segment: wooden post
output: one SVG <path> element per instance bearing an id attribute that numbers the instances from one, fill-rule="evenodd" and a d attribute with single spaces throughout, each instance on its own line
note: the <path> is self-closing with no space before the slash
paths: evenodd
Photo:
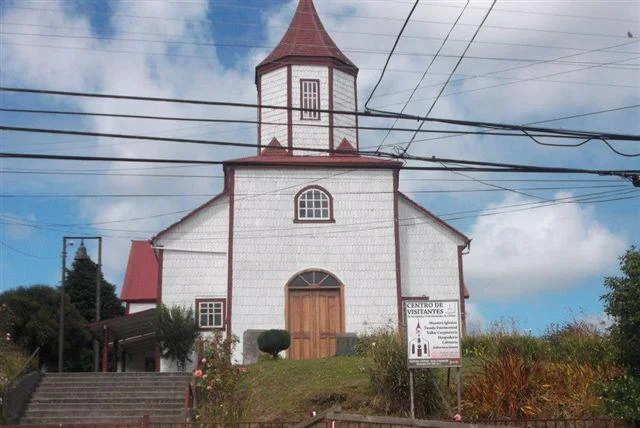
<path id="1" fill-rule="evenodd" d="M 460 416 L 461 414 L 461 374 L 460 367 L 456 367 L 456 373 L 457 393 L 457 412 Z"/>
<path id="2" fill-rule="evenodd" d="M 142 428 L 149 428 L 150 422 L 150 417 L 148 414 L 144 414 L 142 420 Z"/>
<path id="3" fill-rule="evenodd" d="M 410 411 L 411 419 L 415 419 L 415 415 L 414 396 L 414 387 L 413 370 L 409 369 L 409 376 L 410 398 Z"/>
<path id="4" fill-rule="evenodd" d="M 108 330 L 106 326 L 103 326 L 103 331 L 104 333 L 103 338 L 102 361 L 102 372 L 104 373 L 108 372 L 108 358 L 109 338 L 109 334 Z"/>

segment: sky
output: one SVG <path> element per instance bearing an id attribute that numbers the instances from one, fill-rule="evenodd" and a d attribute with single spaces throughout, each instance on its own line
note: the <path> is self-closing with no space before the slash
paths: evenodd
<path id="1" fill-rule="evenodd" d="M 494 323 L 516 324 L 520 329 L 540 335 L 550 325 L 578 319 L 602 320 L 603 277 L 619 274 L 618 257 L 632 245 L 640 245 L 640 191 L 621 178 L 590 175 L 515 174 L 402 171 L 400 189 L 473 239 L 469 255 L 464 256 L 465 281 L 472 296 L 468 303 L 471 328 L 488 328 Z M 0 4 L 0 83 L 5 86 L 71 91 L 255 103 L 254 67 L 274 48 L 286 29 L 297 2 L 281 0 L 134 0 L 3 0 Z M 497 1 L 431 112 L 430 117 L 519 124 L 542 122 L 539 126 L 640 135 L 640 4 L 636 1 Z M 22 285 L 60 283 L 62 236 L 102 236 L 105 278 L 121 287 L 131 239 L 148 239 L 222 190 L 222 172 L 219 167 L 4 159 L 0 160 L 0 292 Z M 368 106 L 377 109 L 423 115 L 427 113 L 491 5 L 490 1 L 420 1 Z M 598 140 L 576 147 L 546 147 L 527 138 L 490 136 L 420 133 L 409 149 L 411 155 L 547 166 L 601 169 L 640 169 L 640 158 L 620 156 Z M 413 1 L 315 0 L 316 7 L 327 30 L 344 53 L 359 67 L 358 90 L 360 108 L 370 95 Z M 100 138 L 1 131 L 1 152 L 223 160 L 252 155 L 256 150 Z M 2 125 L 229 141 L 255 143 L 256 126 L 244 124 L 212 124 L 0 112 Z M 1 107 L 256 120 L 255 110 L 0 92 Z M 360 131 L 360 148 L 394 152 L 406 146 L 410 132 Z M 616 151 L 629 154 L 640 153 L 640 142 L 610 141 Z M 390 127 L 394 121 L 363 117 L 360 125 Z M 465 128 L 426 123 L 424 130 L 461 130 Z M 577 144 L 576 140 L 546 138 L 540 143 Z M 91 258 L 97 259 L 96 242 L 86 241 Z M 589 203 L 574 203 L 580 195 L 590 195 Z M 404 121 L 396 126 L 417 127 L 417 123 Z M 584 114 L 619 108 L 603 114 Z"/>

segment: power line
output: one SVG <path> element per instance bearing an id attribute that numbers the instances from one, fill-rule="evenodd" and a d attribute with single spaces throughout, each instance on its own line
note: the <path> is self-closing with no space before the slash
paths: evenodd
<path id="1" fill-rule="evenodd" d="M 40 256 L 25 252 L 19 249 L 13 247 L 4 242 L 4 241 L 0 240 L 0 244 L 5 247 L 19 254 L 33 258 L 40 259 L 54 259 L 58 257 L 46 257 Z M 28 225 L 24 225 L 24 226 L 29 227 Z"/>
<path id="2" fill-rule="evenodd" d="M 473 43 L 490 14 L 497 0 L 493 0 L 491 5 L 464 50 L 460 56 L 451 72 L 438 94 L 425 115 L 427 119 L 435 107 L 438 101 L 464 58 L 469 49 Z M 403 150 L 403 154 L 407 153 L 417 134 L 417 132 L 413 134 L 413 135 L 407 146 Z M 418 127 L 418 131 L 424 126 L 425 121 L 422 121 Z"/>
<path id="3" fill-rule="evenodd" d="M 543 45 L 527 43 L 517 43 L 509 42 L 484 40 L 474 42 L 480 45 L 493 45 L 515 47 L 525 47 L 541 49 L 569 50 L 578 51 L 588 51 L 588 48 L 572 46 L 554 45 Z M 11 26 L 18 26 L 42 28 L 69 30 L 79 30 L 84 32 L 91 31 L 84 27 L 77 27 L 37 24 L 21 22 L 10 22 L 4 21 L 0 25 Z M 351 31 L 347 31 L 335 29 L 331 29 L 330 34 L 350 34 L 394 38 L 398 35 L 390 34 L 375 32 Z M 118 32 L 124 34 L 131 34 L 152 36 L 173 37 L 181 35 L 152 32 L 144 32 L 125 30 L 120 29 Z M 404 39 L 427 40 L 442 41 L 443 39 L 439 37 L 427 36 L 403 35 Z M 175 41 L 184 44 L 190 44 L 197 45 L 205 42 L 195 39 L 190 39 L 182 37 Z M 232 41 L 238 43 L 238 38 L 231 39 L 219 38 L 218 42 L 223 43 Z M 621 51 L 608 51 L 609 53 L 622 54 L 637 54 L 637 52 Z M 288 27 L 303 31 L 316 31 L 318 30 L 299 27 Z M 448 41 L 462 43 L 467 43 L 467 40 L 451 38 Z M 255 40 L 242 41 L 244 45 L 256 42 Z M 268 25 L 269 27 L 278 28 L 287 28 L 284 26 L 276 26 Z M 91 36 L 98 40 L 102 40 L 104 37 L 96 36 Z M 161 42 L 172 43 L 174 40 L 163 40 Z M 142 40 L 145 41 L 153 42 L 156 40 Z M 129 40 L 120 38 L 117 40 Z M 401 56 L 404 53 L 396 53 Z M 348 51 L 348 49 L 343 49 L 343 51 Z"/>
<path id="4" fill-rule="evenodd" d="M 546 33 L 607 38 L 627 38 L 627 34 L 588 33 L 590 32 L 574 32 L 559 30 L 541 29 L 522 27 L 492 25 L 486 27 L 495 29 Z M 130 18 L 149 19 L 184 22 L 192 22 L 192 21 L 179 18 L 158 17 L 126 14 L 116 13 L 108 16 L 118 16 Z M 376 16 L 346 15 L 336 15 L 351 19 L 394 21 L 403 22 L 405 18 L 384 17 Z M 231 21 L 227 20 L 213 21 L 207 17 L 206 21 L 219 24 L 234 26 L 240 25 L 251 26 L 247 21 Z M 48 9 L 24 7 L 25 6 L 14 6 L 7 9 L 21 9 L 55 13 L 64 13 L 63 11 Z M 452 22 L 417 19 L 414 22 L 427 24 L 444 25 L 450 26 Z M 460 24 L 463 26 L 476 26 L 473 24 Z M 255 26 L 263 27 L 263 24 L 255 24 Z M 206 19 L 202 19 L 198 21 L 203 21 Z"/>
<path id="5" fill-rule="evenodd" d="M 408 24 L 410 19 L 419 3 L 419 0 L 416 0 L 412 8 L 406 18 L 396 38 L 391 50 L 388 55 L 386 61 L 384 65 L 381 73 L 368 98 L 365 103 L 365 110 L 369 109 L 368 108 L 368 104 L 380 84 L 382 80 L 392 57 L 405 29 Z"/>
<path id="6" fill-rule="evenodd" d="M 466 164 L 470 166 L 460 167 L 450 167 L 446 168 L 438 167 L 410 166 L 403 166 L 399 169 L 422 171 L 446 171 L 489 172 L 528 173 L 551 173 L 574 174 L 591 174 L 605 176 L 617 176 L 627 178 L 634 175 L 640 174 L 640 170 L 606 170 L 548 167 L 498 163 L 436 158 L 421 158 L 413 156 L 402 159 L 417 160 L 440 163 L 438 162 Z M 216 161 L 181 159 L 138 158 L 124 157 L 104 157 L 34 154 L 18 153 L 0 153 L 0 158 L 36 159 L 80 161 L 154 163 L 169 163 L 215 165 L 220 165 L 226 163 L 222 161 Z M 270 166 L 291 166 L 290 162 L 284 161 L 282 162 L 269 162 Z"/>
<path id="7" fill-rule="evenodd" d="M 460 12 L 452 26 L 447 33 L 442 43 L 426 68 L 419 81 L 414 88 L 400 112 L 400 113 L 404 113 L 410 102 L 413 98 L 418 89 L 426 77 L 441 51 L 445 46 L 452 32 L 468 7 L 470 0 L 467 0 L 464 7 Z M 399 120 L 400 119 L 395 119 L 390 130 L 388 130 L 381 142 L 376 149 L 378 153 L 391 133 L 391 129 L 394 129 Z M 373 96 L 374 92 L 372 92 L 368 101 L 370 101 Z M 368 107 L 365 103 L 365 109 Z"/>
<path id="8" fill-rule="evenodd" d="M 15 113 L 63 115 L 118 118 L 171 121 L 203 122 L 208 123 L 219 123 L 223 124 L 236 123 L 264 125 L 287 126 L 287 123 L 239 119 L 219 119 L 203 118 L 149 115 L 106 113 L 41 109 L 0 108 L 0 111 Z M 341 125 L 332 125 L 300 123 L 295 125 L 302 127 L 350 129 L 357 129 L 367 131 L 387 131 L 450 134 L 460 135 L 460 131 L 455 130 L 435 129 L 423 129 L 384 127 Z M 525 137 L 529 137 L 520 133 L 510 133 L 491 131 L 470 131 L 469 134 L 502 136 Z M 582 138 L 572 136 L 540 134 L 529 134 L 534 136 L 552 138 Z"/>
<path id="9" fill-rule="evenodd" d="M 611 140 L 640 141 L 640 136 L 636 135 L 619 134 L 596 131 L 585 131 L 536 127 L 489 122 L 473 121 L 427 117 L 415 115 L 393 113 L 391 114 L 384 114 L 373 112 L 362 112 L 342 110 L 317 109 L 321 113 L 366 117 L 387 118 L 398 118 L 406 120 L 428 121 L 453 125 L 510 130 L 548 133 L 553 134 L 599 139 L 604 138 Z M 261 105 L 250 103 L 196 100 L 190 99 L 167 98 L 121 95 L 64 91 L 44 90 L 1 86 L 0 91 L 70 96 L 79 97 L 102 98 L 139 101 L 146 101 L 176 103 L 200 105 L 248 108 L 259 108 L 277 110 L 303 111 L 303 108 L 272 105 Z"/>

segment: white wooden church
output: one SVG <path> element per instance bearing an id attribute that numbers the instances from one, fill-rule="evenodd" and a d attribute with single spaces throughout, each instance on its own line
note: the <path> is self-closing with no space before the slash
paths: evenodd
<path id="1" fill-rule="evenodd" d="M 224 165 L 225 183 L 221 193 L 148 241 L 133 241 L 121 297 L 127 303 L 127 316 L 102 323 L 117 356 L 118 370 L 173 370 L 171 362 L 161 360 L 152 339 L 149 310 L 159 304 L 194 307 L 202 331 L 220 330 L 243 340 L 246 331 L 276 328 L 289 330 L 293 342 L 286 355 L 293 360 L 334 356 L 337 336 L 347 333 L 361 333 L 383 326 L 399 326 L 403 298 L 459 299 L 464 321 L 464 299 L 468 296 L 463 277 L 462 257 L 471 240 L 398 191 L 401 162 L 358 155 L 359 140 L 356 115 L 335 114 L 327 111 L 357 111 L 357 67 L 341 52 L 324 29 L 311 0 L 300 0 L 289 28 L 274 51 L 256 67 L 257 96 L 259 105 L 280 106 L 290 109 L 258 109 L 259 126 L 256 156 L 226 161 Z M 234 359 L 241 363 L 246 344 L 239 343 Z M 317 153 L 300 149 L 321 149 Z"/>

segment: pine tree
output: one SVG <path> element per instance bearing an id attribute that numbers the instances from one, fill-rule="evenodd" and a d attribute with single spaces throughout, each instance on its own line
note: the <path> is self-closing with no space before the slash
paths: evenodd
<path id="1" fill-rule="evenodd" d="M 87 322 L 95 322 L 96 277 L 98 265 L 89 258 L 83 244 L 81 244 L 71 269 L 67 274 L 65 282 L 65 292 Z M 124 309 L 120 300 L 116 295 L 115 286 L 105 280 L 101 272 L 100 313 L 100 320 L 108 319 L 120 316 L 124 314 Z"/>

